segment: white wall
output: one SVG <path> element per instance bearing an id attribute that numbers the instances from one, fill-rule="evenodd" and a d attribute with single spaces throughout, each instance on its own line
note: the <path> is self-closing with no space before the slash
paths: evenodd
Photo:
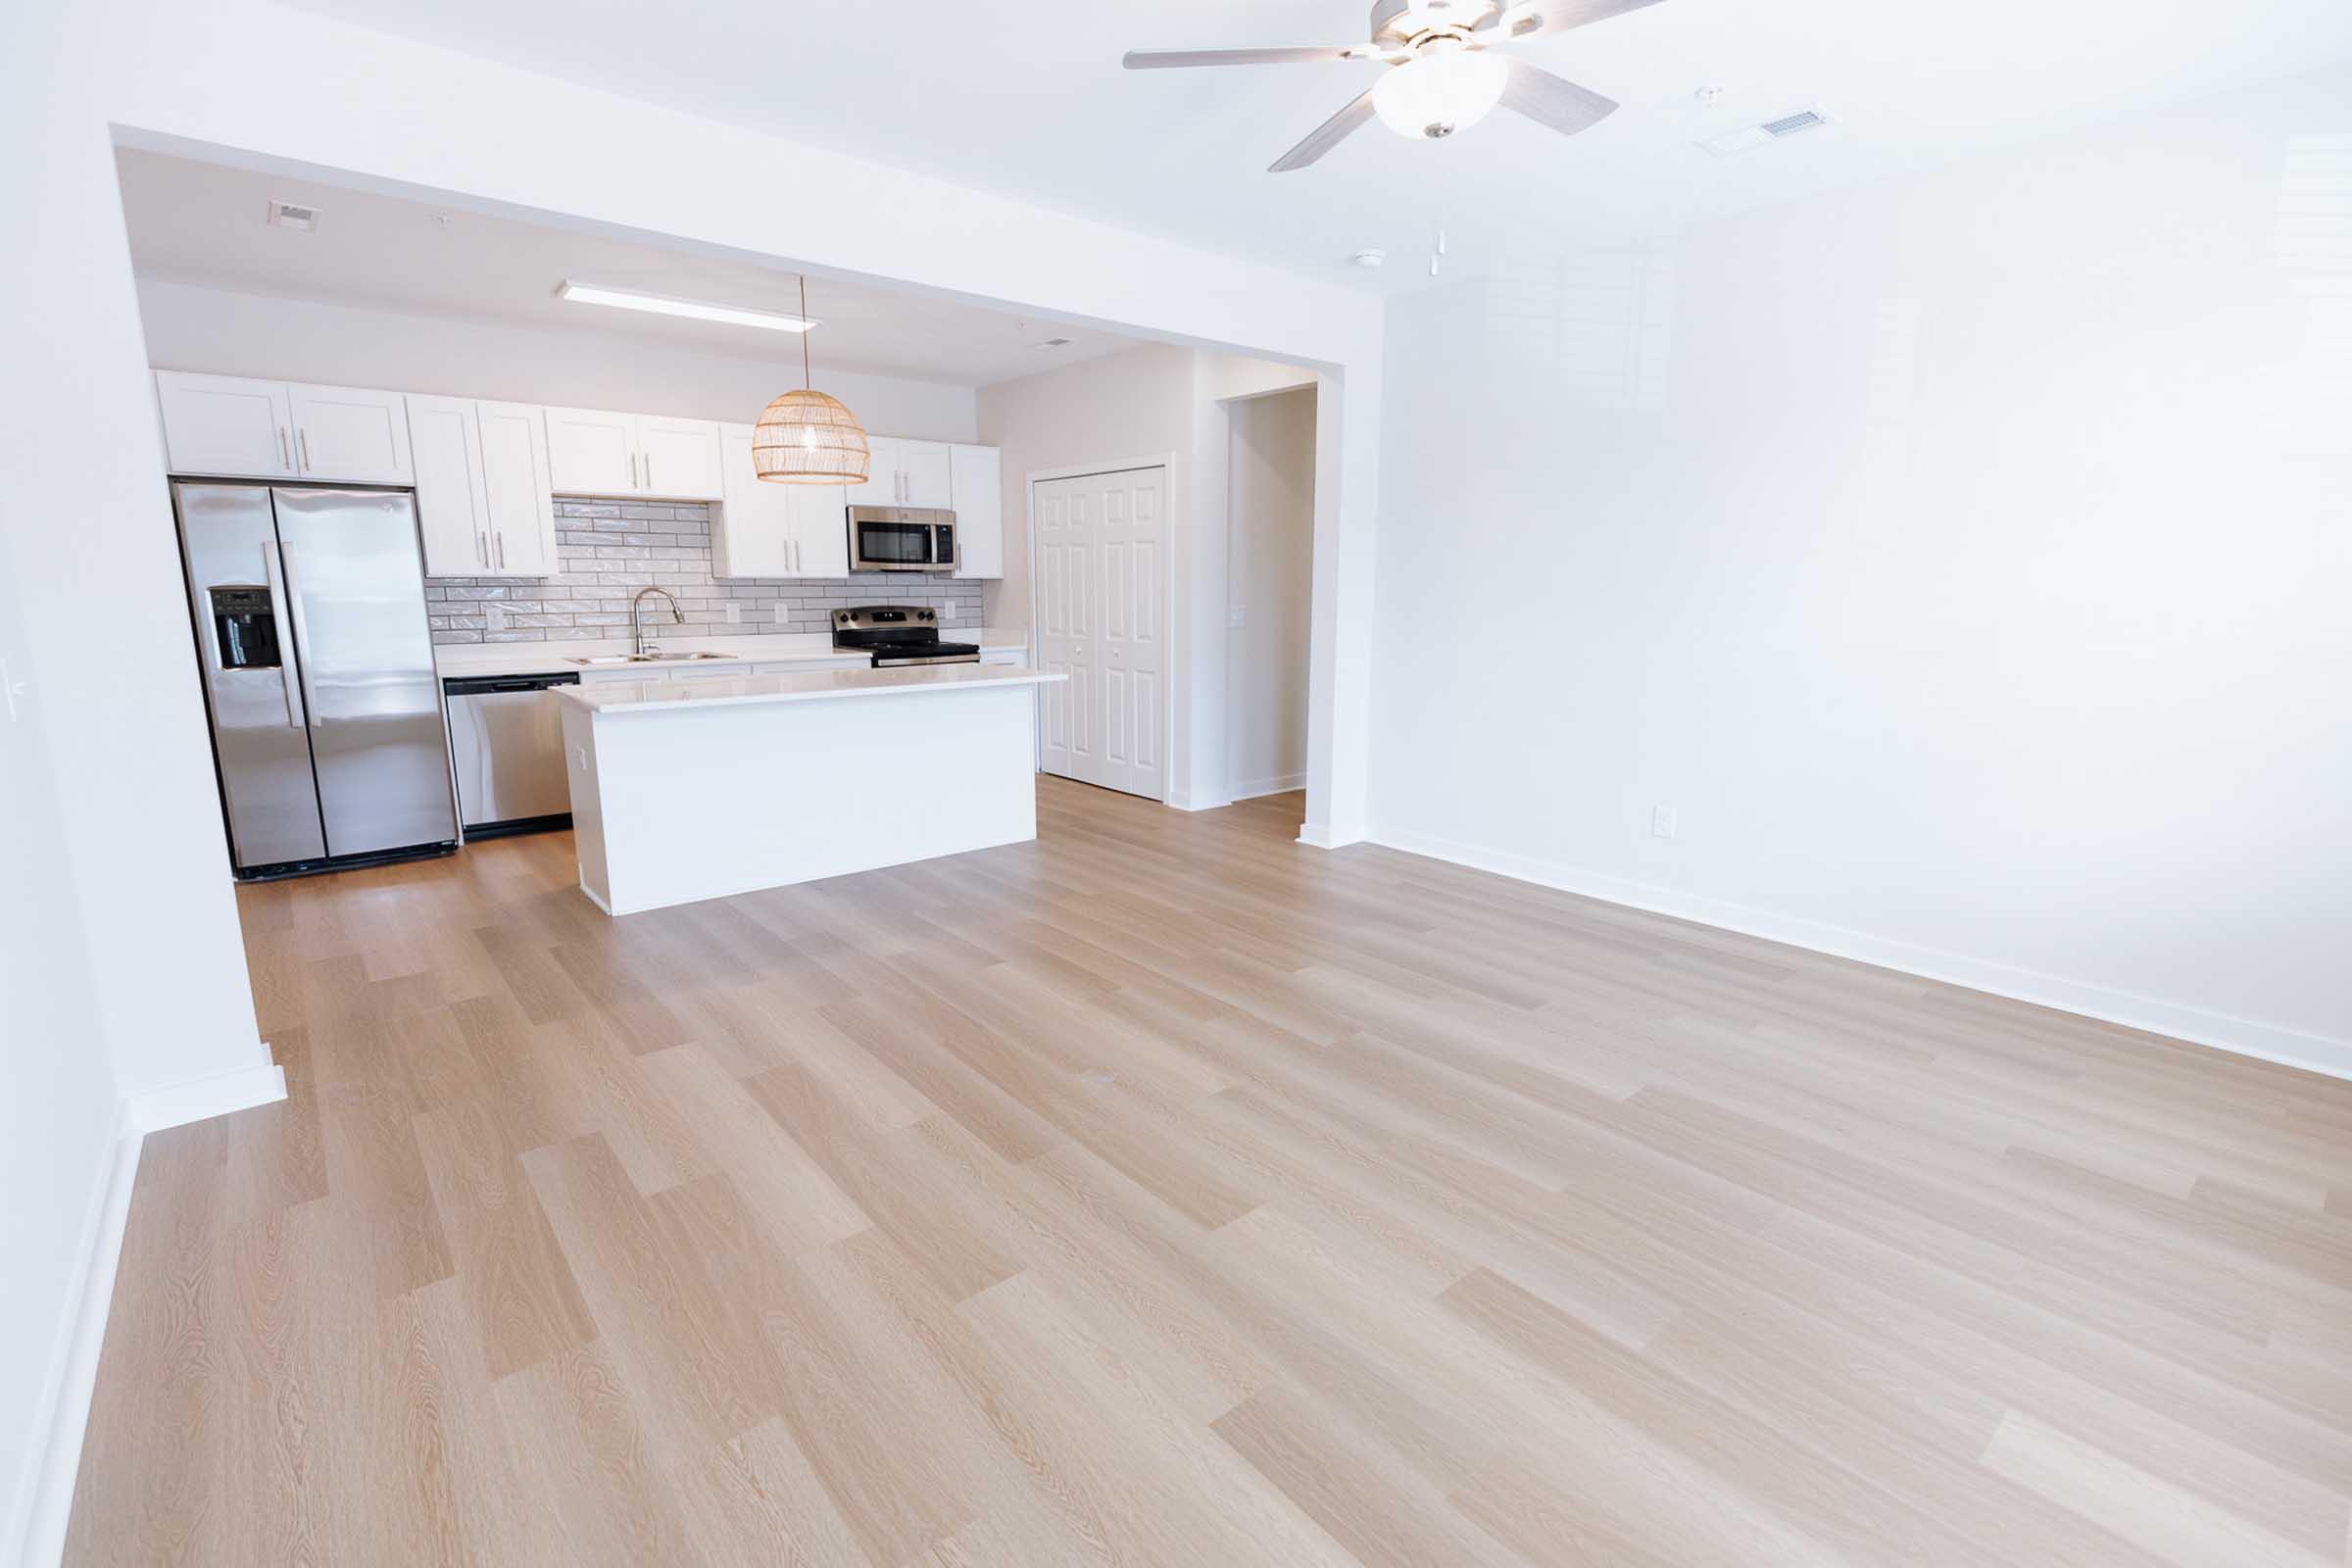
<path id="1" fill-rule="evenodd" d="M 1316 403 L 1312 387 L 1235 401 L 1227 406 L 1229 429 L 1226 716 L 1228 795 L 1242 798 L 1300 787 L 1307 758 L 1306 679 L 1309 660 Z"/>
<path id="2" fill-rule="evenodd" d="M 13 571 L 5 534 L 0 532 L 0 1257 L 7 1258 L 7 1282 L 0 1292 L 0 1562 L 18 1561 L 53 1412 L 85 1254 L 113 1159 L 119 1098 L 100 1028 L 73 870 L 64 854 L 64 828 L 47 733 L 49 693 L 33 679 L 18 603 L 25 588 Z"/>
<path id="3" fill-rule="evenodd" d="M 144 277 L 137 283 L 140 310 L 152 363 L 161 368 L 750 422 L 776 394 L 801 382 L 798 347 L 768 360 L 710 353 L 589 329 L 550 329 L 341 304 L 253 295 Z M 975 393 L 965 386 L 844 372 L 823 372 L 818 385 L 847 402 L 872 433 L 964 442 L 975 440 Z"/>
<path id="4" fill-rule="evenodd" d="M 2337 72 L 1695 232 L 1651 254 L 1537 260 L 1498 283 L 1417 295 L 1391 313 L 1377 622 L 1376 834 L 1380 839 L 2213 1041 L 2352 1070 L 2352 525 L 2351 75 Z M 1652 805 L 1679 808 L 1679 838 L 1650 836 Z"/>

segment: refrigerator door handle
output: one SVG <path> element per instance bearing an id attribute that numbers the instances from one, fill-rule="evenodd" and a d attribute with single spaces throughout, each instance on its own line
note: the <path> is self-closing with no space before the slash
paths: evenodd
<path id="1" fill-rule="evenodd" d="M 274 547 L 279 559 L 285 602 L 292 633 L 293 649 L 303 707 L 312 728 L 322 722 L 311 684 L 310 666 L 312 655 L 293 564 L 294 556 L 290 546 L 280 542 Z"/>
<path id="2" fill-rule="evenodd" d="M 277 553 L 279 547 L 273 542 L 265 542 L 260 546 L 264 560 L 266 581 L 270 596 L 273 617 L 290 625 L 288 611 L 291 601 L 286 593 Z M 307 728 L 305 712 L 298 705 L 294 683 L 288 677 L 282 662 L 279 673 L 289 727 Z M 220 658 L 216 647 L 216 663 Z"/>

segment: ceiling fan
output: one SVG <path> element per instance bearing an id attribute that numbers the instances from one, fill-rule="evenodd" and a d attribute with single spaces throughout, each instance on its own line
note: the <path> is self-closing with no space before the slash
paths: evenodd
<path id="1" fill-rule="evenodd" d="M 1501 45 L 1548 32 L 1563 31 L 1657 2 L 1648 0 L 1375 0 L 1370 14 L 1371 42 L 1352 46 L 1129 52 L 1122 63 L 1133 70 L 1378 59 L 1392 68 L 1372 86 L 1269 167 L 1276 173 L 1310 166 L 1374 116 L 1407 138 L 1440 140 L 1475 123 L 1499 104 L 1566 135 L 1585 130 L 1620 107 L 1614 101 L 1515 58 L 1488 52 Z"/>

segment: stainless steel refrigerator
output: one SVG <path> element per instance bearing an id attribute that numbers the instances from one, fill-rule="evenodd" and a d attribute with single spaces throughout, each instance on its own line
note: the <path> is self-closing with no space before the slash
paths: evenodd
<path id="1" fill-rule="evenodd" d="M 457 840 L 446 728 L 427 624 L 415 503 L 408 492 L 185 480 L 172 487 L 233 863 L 240 876 L 268 875 L 443 850 Z"/>

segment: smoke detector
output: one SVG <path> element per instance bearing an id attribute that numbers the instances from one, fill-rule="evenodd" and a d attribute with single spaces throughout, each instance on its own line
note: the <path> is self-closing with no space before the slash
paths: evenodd
<path id="1" fill-rule="evenodd" d="M 303 231 L 315 230 L 320 217 L 320 211 L 314 207 L 274 199 L 269 202 L 268 224 Z"/>
<path id="2" fill-rule="evenodd" d="M 1355 252 L 1350 259 L 1353 265 L 1361 269 L 1370 270 L 1379 270 L 1386 262 L 1386 251 L 1375 247 Z"/>
<path id="3" fill-rule="evenodd" d="M 1728 158 L 1837 123 L 1837 117 L 1816 105 L 1776 119 L 1700 140 L 1697 145 L 1717 158 Z"/>

